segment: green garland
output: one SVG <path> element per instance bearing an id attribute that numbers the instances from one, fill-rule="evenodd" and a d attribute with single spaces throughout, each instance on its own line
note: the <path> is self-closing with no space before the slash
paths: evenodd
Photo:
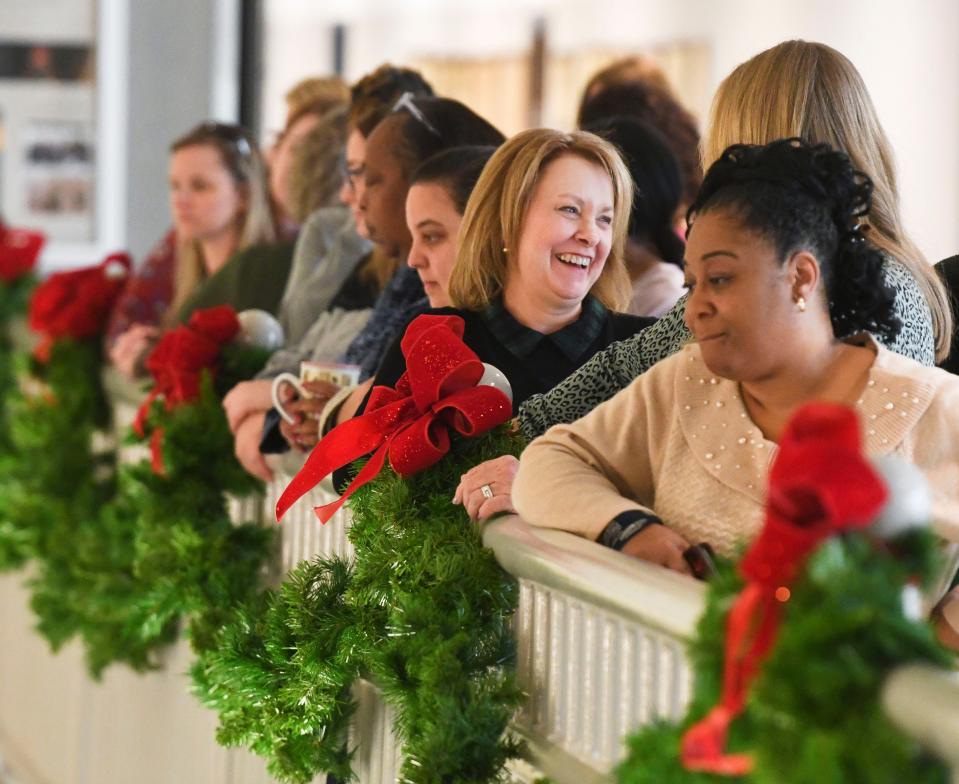
<path id="1" fill-rule="evenodd" d="M 93 450 L 94 434 L 109 425 L 109 406 L 100 383 L 100 343 L 95 339 L 81 342 L 56 340 L 47 363 L 20 357 L 21 387 L 8 391 L 9 443 L 0 453 L 0 568 L 13 569 L 33 561 L 28 585 L 38 630 L 56 651 L 76 636 L 83 641 L 88 668 L 96 679 L 110 663 L 123 663 L 138 671 L 155 667 L 158 650 L 175 640 L 180 620 L 187 617 L 194 647 L 207 647 L 233 606 L 258 592 L 261 572 L 273 552 L 274 532 L 255 523 L 233 526 L 227 513 L 226 494 L 246 495 L 262 487 L 237 464 L 220 397 L 235 381 L 252 376 L 265 360 L 263 350 L 234 346 L 224 349 L 216 389 L 208 377 L 203 381 L 200 400 L 168 412 L 158 403 L 149 415 L 150 424 L 164 429 L 165 475 L 154 474 L 148 460 L 115 470 L 114 452 Z"/>
<path id="2" fill-rule="evenodd" d="M 6 401 L 12 393 L 15 386 L 15 347 L 11 332 L 15 323 L 23 319 L 26 313 L 30 295 L 36 284 L 36 279 L 31 275 L 26 275 L 8 283 L 0 283 L 0 399 Z M 6 406 L 1 406 L 0 411 L 0 451 L 7 452 L 12 448 L 9 436 L 8 413 Z"/>
<path id="3" fill-rule="evenodd" d="M 254 598 L 238 608 L 230 622 L 221 631 L 216 648 L 201 652 L 192 670 L 195 694 L 219 715 L 218 741 L 225 746 L 245 746 L 267 760 L 270 774 L 285 781 L 309 782 L 320 772 L 332 773 L 345 780 L 351 777 L 346 741 L 349 721 L 353 708 L 349 687 L 360 673 L 361 650 L 366 644 L 365 635 L 356 633 L 356 613 L 344 600 L 352 576 L 350 567 L 343 560 L 319 560 L 303 563 L 291 571 L 281 588 Z"/>
<path id="4" fill-rule="evenodd" d="M 357 676 L 371 677 L 394 707 L 405 756 L 402 777 L 409 782 L 501 781 L 506 761 L 521 751 L 503 732 L 522 696 L 512 675 L 513 643 L 508 624 L 516 602 L 516 585 L 483 547 L 478 529 L 448 500 L 462 472 L 485 459 L 519 451 L 521 443 L 503 427 L 481 439 L 456 441 L 450 455 L 430 471 L 405 480 L 386 470 L 352 497 L 354 564 L 327 558 L 299 565 L 278 590 L 261 592 L 263 573 L 274 551 L 273 531 L 255 524 L 232 525 L 226 510 L 226 494 L 245 495 L 259 488 L 236 464 L 220 400 L 223 390 L 255 371 L 262 353 L 227 349 L 216 382 L 206 376 L 198 401 L 167 412 L 159 402 L 150 413 L 149 426 L 163 429 L 164 474 L 154 474 L 147 461 L 112 472 L 113 453 L 93 449 L 94 432 L 105 429 L 110 413 L 99 381 L 100 343 L 57 340 L 46 364 L 15 354 L 6 334 L 0 341 L 0 387 L 7 403 L 0 421 L 0 569 L 34 563 L 28 583 L 40 633 L 57 649 L 76 636 L 83 641 L 89 668 L 96 677 L 113 661 L 141 670 L 154 665 L 158 649 L 172 641 L 184 619 L 198 657 L 192 672 L 196 694 L 220 715 L 219 742 L 245 746 L 266 758 L 271 774 L 290 782 L 308 782 L 320 771 L 351 778 L 348 730 L 354 707 L 350 689 Z M 865 537 L 854 535 L 829 541 L 814 555 L 792 594 L 776 646 L 752 689 L 746 713 L 733 725 L 729 747 L 755 754 L 754 784 L 903 781 L 942 784 L 949 778 L 943 765 L 924 756 L 886 720 L 877 704 L 881 683 L 892 668 L 907 661 L 950 663 L 926 624 L 907 620 L 901 613 L 901 589 L 911 575 L 933 573 L 933 536 L 921 531 L 895 543 L 906 558 L 887 558 Z M 707 608 L 691 650 L 697 686 L 688 716 L 678 727 L 659 723 L 629 740 L 629 756 L 617 772 L 621 784 L 720 782 L 719 777 L 685 772 L 677 760 L 681 734 L 719 698 L 725 615 L 742 582 L 728 565 L 711 586 Z M 0 323 L 22 312 L 27 288 L 0 295 Z M 16 385 L 15 367 L 33 382 Z"/>
<path id="5" fill-rule="evenodd" d="M 30 294 L 36 282 L 31 274 L 9 283 L 0 284 L 0 398 L 5 402 L 0 408 L 0 571 L 7 571 L 21 566 L 29 555 L 29 542 L 15 523 L 8 523 L 2 488 L 3 477 L 9 474 L 16 462 L 14 454 L 15 448 L 10 431 L 10 404 L 16 393 L 16 366 L 18 362 L 12 333 L 15 324 L 25 316 Z"/>
<path id="6" fill-rule="evenodd" d="M 207 646 L 232 606 L 259 591 L 260 572 L 273 551 L 273 532 L 254 523 L 233 526 L 228 515 L 226 493 L 245 495 L 261 487 L 238 466 L 232 451 L 232 440 L 220 402 L 221 389 L 240 377 L 252 375 L 264 360 L 261 350 L 230 346 L 224 349 L 217 389 L 208 374 L 203 377 L 199 399 L 168 412 L 158 400 L 147 415 L 150 428 L 162 428 L 165 473 L 155 474 L 148 459 L 120 467 L 115 495 L 103 504 L 89 529 L 111 545 L 112 561 L 90 568 L 91 582 L 85 585 L 80 609 L 100 608 L 82 629 L 90 672 L 96 678 L 111 663 L 123 663 L 138 671 L 156 666 L 158 652 L 177 638 L 181 621 L 188 621 L 190 638 L 195 648 Z"/>
<path id="7" fill-rule="evenodd" d="M 137 511 L 134 530 L 135 552 L 133 567 L 138 583 L 137 595 L 131 598 L 131 620 L 145 642 L 162 641 L 165 629 L 183 617 L 189 619 L 190 640 L 196 650 L 207 648 L 234 606 L 256 595 L 261 583 L 261 574 L 274 551 L 275 531 L 256 522 L 233 525 L 228 514 L 227 495 L 242 496 L 262 492 L 262 483 L 245 472 L 233 456 L 233 439 L 221 405 L 222 392 L 242 377 L 251 377 L 264 361 L 262 351 L 230 346 L 223 350 L 223 364 L 214 384 L 208 373 L 204 375 L 198 400 L 169 411 L 157 400 L 148 417 L 149 429 L 162 431 L 163 474 L 154 473 L 148 460 L 128 468 L 123 475 L 121 493 Z"/>
<path id="8" fill-rule="evenodd" d="M 516 605 L 517 587 L 482 544 L 479 530 L 450 499 L 462 473 L 483 460 L 520 450 L 522 443 L 502 427 L 483 438 L 455 442 L 452 453 L 432 469 L 404 481 L 387 469 L 350 498 L 353 521 L 349 534 L 357 555 L 352 566 L 333 558 L 300 564 L 280 590 L 244 607 L 222 632 L 218 650 L 201 654 L 193 673 L 197 696 L 220 713 L 219 741 L 229 745 L 246 745 L 267 759 L 271 774 L 290 782 L 307 782 L 322 771 L 349 778 L 348 722 L 353 708 L 349 690 L 358 674 L 369 674 L 396 710 L 396 727 L 404 745 L 403 779 L 410 782 L 503 781 L 505 761 L 519 753 L 518 745 L 503 734 L 522 696 L 512 675 L 513 641 L 508 624 Z"/>
<path id="9" fill-rule="evenodd" d="M 11 446 L 3 455 L 0 473 L 0 508 L 3 520 L 0 530 L 0 550 L 5 568 L 21 566 L 28 557 L 34 563 L 27 584 L 31 594 L 30 604 L 38 618 L 37 628 L 55 650 L 79 634 L 90 650 L 100 639 L 111 645 L 123 627 L 103 599 L 101 575 L 111 574 L 132 557 L 124 524 L 119 521 L 109 527 L 101 527 L 99 511 L 114 495 L 113 453 L 93 450 L 94 433 L 107 427 L 109 408 L 99 382 L 100 342 L 59 340 L 53 344 L 48 361 L 40 363 L 22 357 L 23 385 L 7 397 Z M 96 656 L 89 659 L 94 670 Z"/>
<path id="10" fill-rule="evenodd" d="M 685 771 L 679 761 L 679 743 L 684 730 L 703 717 L 719 698 L 726 613 L 743 583 L 728 564 L 710 587 L 706 610 L 690 650 L 697 685 L 687 716 L 679 726 L 661 723 L 640 731 L 628 741 L 629 753 L 617 772 L 620 784 L 702 784 L 745 780 L 754 784 L 824 784 L 896 782 L 915 784 L 944 784 L 949 780 L 945 766 L 919 754 L 914 744 L 893 727 L 879 706 L 879 694 L 885 678 L 896 665 L 918 661 L 947 666 L 951 658 L 937 643 L 928 623 L 909 620 L 902 613 L 902 589 L 914 574 L 928 577 L 936 569 L 936 543 L 931 532 L 909 533 L 895 543 L 899 559 L 878 552 L 875 544 L 859 533 L 825 542 L 810 560 L 804 575 L 793 587 L 776 644 L 753 687 L 744 714 L 732 724 L 729 747 L 733 751 L 753 751 L 756 768 L 749 777 L 735 779 Z"/>
<path id="11" fill-rule="evenodd" d="M 403 779 L 413 782 L 500 781 L 506 761 L 519 753 L 519 746 L 503 734 L 522 697 L 513 675 L 514 641 L 508 624 L 518 601 L 517 583 L 499 567 L 492 552 L 483 547 L 479 527 L 470 523 L 464 509 L 449 502 L 462 474 L 479 463 L 506 454 L 519 454 L 524 443 L 504 426 L 482 439 L 456 441 L 453 452 L 434 468 L 405 480 L 387 470 L 351 498 L 353 524 L 349 534 L 356 551 L 355 575 L 349 600 L 376 623 L 370 641 L 367 667 L 397 713 L 396 727 L 404 745 Z"/>

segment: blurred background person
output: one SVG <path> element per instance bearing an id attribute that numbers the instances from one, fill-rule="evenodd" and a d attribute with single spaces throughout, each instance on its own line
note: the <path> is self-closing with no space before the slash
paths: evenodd
<path id="1" fill-rule="evenodd" d="M 631 280 L 632 295 L 626 312 L 636 315 L 659 318 L 669 311 L 685 292 L 683 277 L 683 256 L 685 245 L 675 231 L 674 220 L 682 195 L 682 177 L 677 160 L 663 137 L 656 129 L 644 122 L 622 117 L 611 119 L 589 128 L 614 144 L 624 158 L 635 187 L 625 251 L 626 268 Z"/>
<path id="2" fill-rule="evenodd" d="M 202 283 L 221 269 L 235 252 L 250 245 L 275 240 L 276 231 L 268 196 L 263 162 L 251 136 L 240 126 L 211 122 L 197 126 L 172 144 L 169 173 L 171 208 L 176 239 L 175 249 L 170 243 L 170 237 L 151 255 L 145 268 L 132 278 L 118 304 L 108 340 L 110 361 L 123 375 L 132 378 L 142 371 L 141 363 L 160 333 L 161 327 L 173 323 L 180 309 Z"/>

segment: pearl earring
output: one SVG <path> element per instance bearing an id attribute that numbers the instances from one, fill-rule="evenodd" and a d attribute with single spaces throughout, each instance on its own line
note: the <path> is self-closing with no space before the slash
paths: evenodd
<path id="1" fill-rule="evenodd" d="M 804 297 L 800 295 L 795 300 L 795 307 L 798 312 L 805 312 L 806 308 L 806 302 Z"/>

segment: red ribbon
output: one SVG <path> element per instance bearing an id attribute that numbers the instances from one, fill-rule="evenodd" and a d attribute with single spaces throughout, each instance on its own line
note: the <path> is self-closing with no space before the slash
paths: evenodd
<path id="1" fill-rule="evenodd" d="M 789 599 L 789 585 L 795 580 L 810 554 L 827 538 L 845 530 L 862 528 L 870 523 L 886 501 L 887 493 L 884 483 L 861 453 L 858 419 L 852 410 L 835 404 L 811 403 L 800 409 L 786 427 L 775 462 L 770 471 L 766 516 L 762 531 L 738 566 L 746 581 L 727 618 L 723 680 L 720 703 L 702 720 L 690 728 L 682 738 L 681 757 L 685 769 L 731 776 L 746 776 L 752 769 L 752 757 L 747 754 L 725 754 L 729 725 L 743 711 L 748 691 L 777 636 L 783 604 Z"/>
<path id="2" fill-rule="evenodd" d="M 332 472 L 371 452 L 372 456 L 338 500 L 314 509 L 321 522 L 326 523 L 353 492 L 377 476 L 388 456 L 393 470 L 404 478 L 428 468 L 440 460 L 450 450 L 450 429 L 468 437 L 475 437 L 508 420 L 512 414 L 511 402 L 505 394 L 490 386 L 475 386 L 484 373 L 483 364 L 472 350 L 463 343 L 464 322 L 460 317 L 422 315 L 410 324 L 401 342 L 401 349 L 408 367 L 394 388 L 380 386 L 373 388 L 365 413 L 343 423 L 324 436 L 277 502 L 276 515 L 278 521 L 293 504 Z"/>
<path id="3" fill-rule="evenodd" d="M 0 280 L 6 283 L 11 283 L 29 272 L 34 268 L 45 241 L 45 236 L 42 232 L 9 228 L 0 223 Z"/>
<path id="4" fill-rule="evenodd" d="M 115 301 L 125 286 L 131 265 L 130 257 L 124 253 L 114 253 L 95 266 L 53 274 L 36 288 L 30 300 L 28 322 L 31 329 L 44 337 L 35 351 L 37 358 L 45 362 L 55 339 L 67 338 L 81 340 L 91 338 L 102 333 Z"/>
<path id="5" fill-rule="evenodd" d="M 154 386 L 139 410 L 133 426 L 136 433 L 142 438 L 145 434 L 146 420 L 154 400 L 162 396 L 167 411 L 196 399 L 199 395 L 202 372 L 214 369 L 223 345 L 233 339 L 240 330 L 240 325 L 233 307 L 224 305 L 195 312 L 187 325 L 178 326 L 165 334 L 146 359 L 145 365 L 154 378 Z M 151 439 L 152 466 L 156 473 L 163 473 L 162 450 L 162 430 L 156 429 Z"/>

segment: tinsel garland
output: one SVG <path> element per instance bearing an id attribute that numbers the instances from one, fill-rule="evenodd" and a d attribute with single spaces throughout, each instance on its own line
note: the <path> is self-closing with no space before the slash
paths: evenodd
<path id="1" fill-rule="evenodd" d="M 462 508 L 449 502 L 463 472 L 482 461 L 522 449 L 518 438 L 503 427 L 482 438 L 456 441 L 450 454 L 432 469 L 405 480 L 387 469 L 351 497 L 353 524 L 348 535 L 355 548 L 355 563 L 320 559 L 297 567 L 280 590 L 245 606 L 221 632 L 218 649 L 201 655 L 193 672 L 197 696 L 220 713 L 220 741 L 232 745 L 243 744 L 267 758 L 270 773 L 288 782 L 308 782 L 321 771 L 349 777 L 348 721 L 353 709 L 349 689 L 358 674 L 370 676 L 393 706 L 405 757 L 402 778 L 411 782 L 490 782 L 504 780 L 504 763 L 519 752 L 518 745 L 503 733 L 522 696 L 512 675 L 513 641 L 508 625 L 517 601 L 516 582 L 501 570 Z"/>
<path id="2" fill-rule="evenodd" d="M 642 730 L 628 740 L 628 757 L 617 770 L 619 784 L 701 784 L 723 782 L 749 782 L 753 784 L 825 784 L 899 782 L 914 784 L 945 784 L 949 777 L 945 765 L 919 754 L 915 744 L 893 727 L 878 705 L 882 683 L 894 667 L 911 661 L 947 665 L 951 659 L 935 640 L 929 624 L 903 615 L 903 588 L 915 575 L 930 576 L 937 560 L 934 536 L 926 531 L 908 533 L 894 543 L 898 558 L 877 550 L 876 543 L 860 533 L 828 540 L 815 554 L 789 596 L 778 640 L 751 692 L 745 714 L 731 726 L 729 749 L 754 753 L 756 766 L 750 777 L 730 778 L 686 771 L 679 761 L 679 743 L 683 732 L 710 709 L 719 698 L 726 613 L 743 582 L 728 564 L 711 584 L 705 612 L 689 650 L 695 674 L 695 692 L 686 718 L 678 725 L 660 723 Z"/>

